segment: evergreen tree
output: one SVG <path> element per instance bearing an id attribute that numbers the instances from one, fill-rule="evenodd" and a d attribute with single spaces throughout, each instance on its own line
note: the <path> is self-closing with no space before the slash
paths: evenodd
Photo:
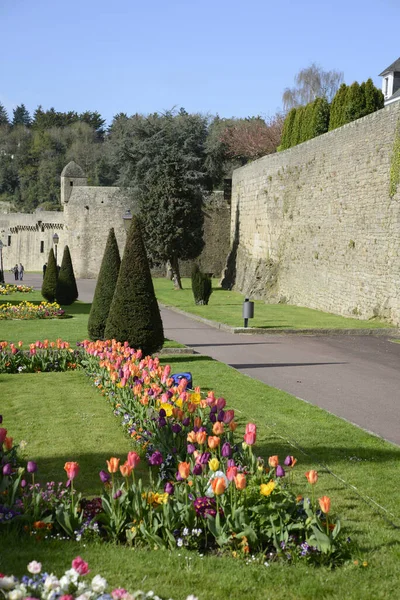
<path id="1" fill-rule="evenodd" d="M 372 79 L 369 78 L 365 83 L 365 114 L 369 114 L 384 107 L 384 96 L 382 92 L 374 85 Z"/>
<path id="2" fill-rule="evenodd" d="M 4 106 L 0 103 L 0 126 L 5 125 L 9 125 L 9 120 L 7 112 Z"/>
<path id="3" fill-rule="evenodd" d="M 41 292 L 43 297 L 49 302 L 54 302 L 56 298 L 57 288 L 58 272 L 54 254 L 53 249 L 51 249 L 49 253 L 45 275 L 43 280 Z"/>
<path id="4" fill-rule="evenodd" d="M 281 141 L 280 150 L 284 150 L 290 148 L 292 135 L 293 126 L 296 114 L 296 108 L 292 108 L 286 116 L 283 126 L 282 137 Z"/>
<path id="5" fill-rule="evenodd" d="M 340 87 L 333 100 L 331 105 L 329 125 L 329 130 L 332 130 L 341 126 L 345 123 L 344 110 L 346 99 L 348 86 L 343 83 Z"/>
<path id="6" fill-rule="evenodd" d="M 330 110 L 329 104 L 325 98 L 317 98 L 313 104 L 313 110 L 311 130 L 312 130 L 312 137 L 315 137 L 325 133 L 328 131 L 329 118 Z"/>
<path id="7" fill-rule="evenodd" d="M 105 328 L 117 282 L 121 261 L 118 247 L 113 227 L 111 228 L 108 237 L 100 269 L 88 322 L 88 329 L 89 337 L 94 340 L 100 339 L 104 339 L 104 334 Z"/>
<path id="8" fill-rule="evenodd" d="M 13 126 L 22 125 L 28 127 L 30 126 L 31 122 L 31 118 L 28 111 L 23 103 L 22 105 L 15 107 L 17 108 L 13 110 L 13 119 L 12 124 Z"/>
<path id="9" fill-rule="evenodd" d="M 116 286 L 107 321 L 104 335 L 108 339 L 112 338 L 122 342 L 127 341 L 131 347 L 137 349 L 141 348 L 145 355 L 154 353 L 162 347 L 164 340 L 163 326 L 155 294 L 146 252 L 141 233 L 140 225 L 137 217 L 133 216 L 131 225 L 127 235 L 127 239 Z"/>
<path id="10" fill-rule="evenodd" d="M 347 90 L 344 112 L 345 123 L 351 122 L 363 116 L 363 112 L 365 108 L 365 96 L 358 82 L 354 82 Z"/>
<path id="11" fill-rule="evenodd" d="M 66 245 L 64 249 L 62 262 L 58 277 L 56 291 L 56 298 L 58 303 L 62 305 L 71 305 L 78 297 L 78 291 L 73 269 L 72 262 L 68 245 Z M 46 274 L 47 276 L 47 269 Z"/>
<path id="12" fill-rule="evenodd" d="M 314 106 L 314 102 L 312 102 L 307 104 L 304 108 L 304 113 L 302 121 L 301 130 L 301 142 L 307 141 L 313 137 L 313 128 L 312 130 L 313 122 Z"/>
<path id="13" fill-rule="evenodd" d="M 191 277 L 192 287 L 192 291 L 194 296 L 195 304 L 198 305 L 207 305 L 210 297 L 212 293 L 212 281 L 208 274 L 201 272 L 197 264 L 193 266 Z"/>
<path id="14" fill-rule="evenodd" d="M 301 142 L 301 124 L 303 119 L 304 113 L 304 108 L 305 107 L 301 106 L 297 108 L 296 113 L 293 124 L 292 133 L 290 143 L 290 147 L 293 147 Z"/>

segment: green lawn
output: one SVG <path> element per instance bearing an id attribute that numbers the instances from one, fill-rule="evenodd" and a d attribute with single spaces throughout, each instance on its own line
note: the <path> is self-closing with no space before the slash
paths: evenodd
<path id="1" fill-rule="evenodd" d="M 316 493 L 329 495 L 332 500 L 332 512 L 342 515 L 342 525 L 360 547 L 360 561 L 367 560 L 366 568 L 350 565 L 331 571 L 324 568 L 310 568 L 303 564 L 291 566 L 277 563 L 268 567 L 243 564 L 228 557 L 202 557 L 179 550 L 174 552 L 134 549 L 110 545 L 80 545 L 70 542 L 35 543 L 32 539 L 3 539 L 8 551 L 0 553 L 0 572 L 23 574 L 27 562 L 33 559 L 43 562 L 47 570 L 59 571 L 68 567 L 72 558 L 78 554 L 89 561 L 93 574 L 102 573 L 113 584 L 135 589 L 153 590 L 158 594 L 182 600 L 190 593 L 195 593 L 200 600 L 231 599 L 342 599 L 397 598 L 400 581 L 400 533 L 390 522 L 400 527 L 400 448 L 371 435 L 320 409 L 239 373 L 229 367 L 205 357 L 163 357 L 162 362 L 171 364 L 173 372 L 190 370 L 195 384 L 225 397 L 230 407 L 236 410 L 241 426 L 249 419 L 258 424 L 257 451 L 261 456 L 294 454 L 299 460 L 295 468 L 295 484 L 302 492 L 306 490 L 304 472 L 312 467 L 318 469 L 320 476 Z M 81 490 L 92 494 L 96 487 L 97 473 L 109 455 L 125 455 L 129 444 L 105 400 L 82 373 L 42 374 L 0 376 L 2 411 L 11 434 L 28 442 L 26 454 L 39 460 L 40 473 L 64 480 L 62 467 L 65 460 L 78 460 L 82 466 L 76 483 Z"/>
<path id="2" fill-rule="evenodd" d="M 91 304 L 77 301 L 70 306 L 63 307 L 67 314 L 73 318 L 64 319 L 32 320 L 27 321 L 19 320 L 4 320 L 0 321 L 0 341 L 14 342 L 21 340 L 27 343 L 32 343 L 38 340 L 48 339 L 53 341 L 59 338 L 69 342 L 73 345 L 88 338 L 87 324 L 91 306 Z M 14 303 L 25 301 L 31 302 L 37 304 L 44 300 L 40 292 L 36 291 L 31 293 L 15 293 L 5 296 L 0 296 L 0 304 L 9 302 Z M 167 348 L 184 346 L 172 340 L 165 340 L 164 347 Z"/>
<path id="3" fill-rule="evenodd" d="M 273 328 L 283 329 L 287 328 L 300 329 L 345 329 L 352 328 L 357 329 L 390 327 L 390 324 L 373 319 L 367 321 L 344 317 L 307 308 L 282 304 L 266 304 L 262 301 L 255 301 L 255 317 L 249 321 L 249 326 L 268 329 Z M 183 290 L 175 290 L 171 281 L 165 278 L 154 278 L 153 281 L 157 297 L 162 304 L 175 307 L 199 316 L 235 327 L 243 327 L 242 308 L 244 296 L 238 292 L 226 291 L 216 287 L 217 281 L 213 281 L 213 291 L 208 306 L 196 306 L 194 302 L 190 278 L 182 278 Z"/>

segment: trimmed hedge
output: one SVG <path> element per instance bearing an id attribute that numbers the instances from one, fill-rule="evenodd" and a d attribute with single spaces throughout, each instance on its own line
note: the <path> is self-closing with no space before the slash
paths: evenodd
<path id="1" fill-rule="evenodd" d="M 64 305 L 69 305 L 78 299 L 78 291 L 75 277 L 72 262 L 68 245 L 66 245 L 64 249 L 63 257 L 60 270 L 58 276 L 56 291 L 56 299 L 59 304 Z M 46 274 L 47 276 L 47 269 Z"/>
<path id="2" fill-rule="evenodd" d="M 89 337 L 93 340 L 103 340 L 106 324 L 114 294 L 118 278 L 121 261 L 117 241 L 115 235 L 114 228 L 110 228 L 109 232 L 96 286 L 88 322 L 88 331 Z"/>
<path id="3" fill-rule="evenodd" d="M 58 271 L 55 258 L 53 249 L 51 249 L 48 256 L 47 266 L 45 274 L 42 285 L 41 292 L 42 296 L 49 302 L 54 302 L 56 299 L 57 289 Z"/>
<path id="4" fill-rule="evenodd" d="M 208 301 L 212 293 L 212 281 L 208 274 L 201 272 L 197 264 L 193 266 L 191 277 L 192 285 L 192 289 L 196 306 L 197 305 L 208 305 Z"/>
<path id="5" fill-rule="evenodd" d="M 141 232 L 140 223 L 137 217 L 133 216 L 131 225 L 127 235 L 127 239 L 116 286 L 105 329 L 105 338 L 127 343 L 135 349 L 141 349 L 145 355 L 151 354 L 162 348 L 164 341 L 164 335 L 161 317 L 155 294 L 147 256 Z"/>

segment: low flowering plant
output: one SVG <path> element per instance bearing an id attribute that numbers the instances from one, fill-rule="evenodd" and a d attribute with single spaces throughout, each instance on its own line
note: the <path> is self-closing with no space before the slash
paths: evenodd
<path id="1" fill-rule="evenodd" d="M 131 593 L 122 587 L 111 589 L 105 578 L 98 574 L 92 577 L 88 564 L 79 556 L 72 561 L 71 567 L 60 578 L 52 573 L 42 572 L 42 564 L 34 560 L 29 563 L 27 567 L 28 574 L 19 579 L 12 575 L 8 576 L 0 573 L 0 591 L 4 600 L 26 600 L 31 599 L 48 600 L 57 598 L 61 600 L 72 600 L 76 599 L 83 600 L 163 600 L 152 591 L 146 592 L 139 590 Z M 191 595 L 185 600 L 198 600 L 195 596 Z"/>
<path id="2" fill-rule="evenodd" d="M 34 291 L 32 287 L 24 285 L 2 284 L 0 284 L 0 295 L 8 295 L 14 293 L 30 293 Z"/>
<path id="3" fill-rule="evenodd" d="M 65 312 L 55 301 L 54 303 L 42 302 L 39 304 L 34 304 L 27 301 L 16 304 L 8 303 L 4 304 L 0 304 L 0 320 L 25 320 L 40 319 L 59 318 L 65 316 Z"/>
<path id="4" fill-rule="evenodd" d="M 47 340 L 37 341 L 24 347 L 23 342 L 14 343 L 0 342 L 0 373 L 11 373 L 56 372 L 60 372 L 77 368 L 81 363 L 82 353 L 80 349 L 73 350 L 68 342 L 67 343 L 58 338 L 55 342 Z"/>

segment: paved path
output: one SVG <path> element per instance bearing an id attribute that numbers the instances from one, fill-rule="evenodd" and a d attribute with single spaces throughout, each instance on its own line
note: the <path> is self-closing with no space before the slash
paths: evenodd
<path id="1" fill-rule="evenodd" d="M 393 442 L 400 445 L 400 346 L 381 337 L 365 336 L 336 336 L 328 337 L 269 335 L 245 335 L 231 334 L 212 328 L 205 324 L 163 308 L 162 315 L 166 337 L 188 345 L 198 352 L 212 357 L 231 366 L 248 375 L 321 407 Z M 81 301 L 91 301 L 95 285 L 95 280 L 78 280 Z M 41 287 L 41 277 L 37 274 L 27 274 L 24 283 Z"/>

